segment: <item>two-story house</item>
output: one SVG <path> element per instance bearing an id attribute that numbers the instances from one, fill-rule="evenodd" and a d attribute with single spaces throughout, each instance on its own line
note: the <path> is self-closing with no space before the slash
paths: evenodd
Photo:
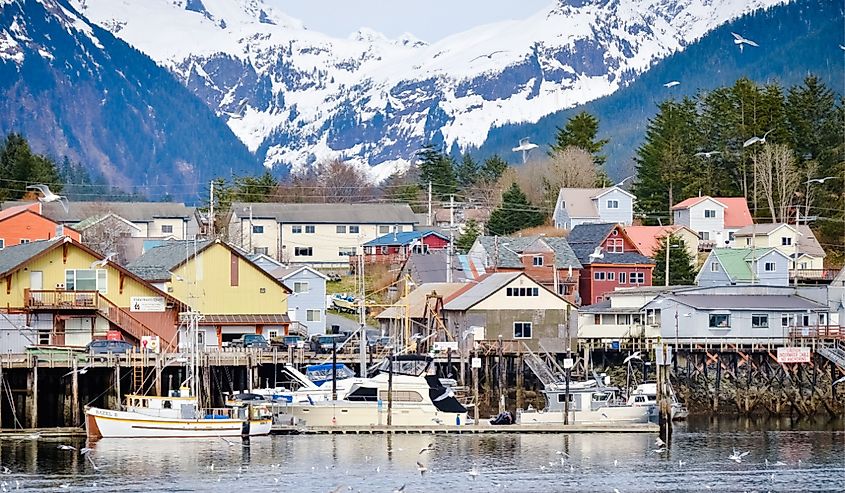
<path id="1" fill-rule="evenodd" d="M 701 247 L 707 250 L 714 248 L 729 246 L 733 241 L 735 233 L 740 229 L 754 224 L 745 197 L 719 197 L 701 196 L 687 199 L 673 206 L 673 224 L 685 226 L 696 232 L 702 241 Z"/>
<path id="2" fill-rule="evenodd" d="M 606 294 L 620 287 L 643 286 L 652 286 L 652 274 L 655 264 L 653 260 L 641 254 L 632 240 L 627 236 L 622 225 L 615 223 L 606 223 L 602 224 L 581 224 L 574 228 L 566 239 L 583 267 L 580 277 L 579 288 L 582 306 L 604 301 Z"/>
<path id="3" fill-rule="evenodd" d="M 30 203 L 13 206 L 0 210 L 0 249 L 10 246 L 28 243 L 34 241 L 51 239 L 60 236 L 67 236 L 75 240 L 80 241 L 80 233 L 72 228 L 53 221 L 41 214 L 41 203 L 37 202 Z"/>
<path id="4" fill-rule="evenodd" d="M 267 255 L 286 264 L 307 264 L 313 266 L 339 267 L 348 265 L 350 256 L 359 255 L 364 243 L 389 233 L 412 231 L 418 219 L 407 204 L 313 204 L 247 203 L 237 202 L 232 204 L 227 222 L 228 240 L 248 252 Z"/>
<path id="5" fill-rule="evenodd" d="M 581 263 L 565 238 L 540 236 L 509 237 L 479 236 L 467 254 L 467 261 L 464 269 L 481 274 L 488 272 L 525 272 L 538 282 L 560 295 L 565 297 L 571 302 L 576 303 L 578 299 L 579 278 L 582 267 Z"/>
<path id="6" fill-rule="evenodd" d="M 288 297 L 290 290 L 283 283 L 248 259 L 241 251 L 219 240 L 201 240 L 187 241 L 171 240 L 149 250 L 126 266 L 138 276 L 157 286 L 202 315 L 199 325 L 200 345 L 204 347 L 221 347 L 245 334 L 261 334 L 268 338 L 287 334 L 290 323 L 288 315 Z"/>
<path id="7" fill-rule="evenodd" d="M 163 350 L 175 348 L 178 341 L 176 328 L 181 304 L 173 297 L 70 237 L 59 237 L 49 240 L 35 241 L 8 247 L 0 251 L 0 310 L 5 321 L 16 327 L 14 332 L 4 331 L 2 344 L 3 350 L 22 352 L 27 345 L 50 345 L 83 347 L 93 340 L 106 338 L 111 331 L 119 331 L 123 338 L 139 346 L 143 336 L 158 336 Z"/>
<path id="8" fill-rule="evenodd" d="M 635 198 L 632 194 L 617 186 L 602 188 L 564 188 L 560 189 L 553 216 L 555 227 L 570 230 L 581 224 L 594 223 L 617 223 L 625 225 L 631 225 L 633 221 L 633 205 Z"/>
<path id="9" fill-rule="evenodd" d="M 785 286 L 789 284 L 789 257 L 778 250 L 773 248 L 715 248 L 710 253 L 696 276 L 696 284 L 700 286 L 714 286 L 752 284 Z"/>
<path id="10" fill-rule="evenodd" d="M 500 272 L 489 274 L 455 292 L 446 299 L 443 310 L 447 325 L 453 334 L 461 335 L 471 330 L 474 342 L 503 340 L 515 351 L 522 342 L 535 351 L 542 345 L 552 351 L 564 340 L 569 316 L 574 322 L 577 312 L 572 304 L 523 272 Z M 577 328 L 570 333 L 570 340 L 576 337 Z"/>
<path id="11" fill-rule="evenodd" d="M 308 266 L 283 266 L 270 271 L 270 274 L 292 290 L 287 300 L 288 310 L 288 315 L 292 322 L 296 322 L 305 327 L 307 334 L 326 334 L 326 315 L 327 303 L 326 284 L 328 277 L 322 273 Z"/>
<path id="12" fill-rule="evenodd" d="M 790 258 L 790 270 L 821 270 L 824 266 L 825 251 L 821 246 L 810 228 L 805 225 L 794 226 L 784 223 L 759 224 L 743 228 L 737 231 L 735 246 L 742 248 L 775 248 Z"/>

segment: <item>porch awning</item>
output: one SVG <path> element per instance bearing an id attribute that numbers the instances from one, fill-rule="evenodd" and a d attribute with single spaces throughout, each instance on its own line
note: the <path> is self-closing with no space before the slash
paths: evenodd
<path id="1" fill-rule="evenodd" d="M 207 314 L 199 321 L 199 325 L 286 325 L 292 323 L 287 314 Z"/>

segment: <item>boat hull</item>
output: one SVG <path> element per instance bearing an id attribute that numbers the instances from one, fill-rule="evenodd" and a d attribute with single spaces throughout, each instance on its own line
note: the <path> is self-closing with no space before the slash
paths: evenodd
<path id="1" fill-rule="evenodd" d="M 256 436 L 269 434 L 272 424 L 271 419 L 249 420 L 247 427 L 245 420 L 235 419 L 193 419 L 161 418 L 134 412 L 116 411 L 89 407 L 86 411 L 86 429 L 90 438 L 189 438 L 216 437 L 238 437 L 243 435 Z"/>
<path id="2" fill-rule="evenodd" d="M 627 423 L 649 423 L 648 407 L 620 406 L 618 407 L 607 407 L 586 411 L 570 411 L 570 417 L 569 424 L 586 424 L 593 425 Z M 541 411 L 528 410 L 518 412 L 516 420 L 517 424 L 553 423 L 560 424 L 564 423 L 564 417 L 562 412 L 552 411 Z"/>
<path id="3" fill-rule="evenodd" d="M 388 414 L 386 405 L 379 406 L 375 403 L 337 401 L 317 403 L 313 405 L 293 404 L 287 407 L 286 413 L 294 417 L 297 423 L 309 427 L 342 426 L 379 426 L 388 424 Z M 410 405 L 394 404 L 391 414 L 391 426 L 428 426 L 466 424 L 467 420 L 467 413 L 448 413 L 439 411 L 435 406 L 423 404 L 417 405 Z"/>

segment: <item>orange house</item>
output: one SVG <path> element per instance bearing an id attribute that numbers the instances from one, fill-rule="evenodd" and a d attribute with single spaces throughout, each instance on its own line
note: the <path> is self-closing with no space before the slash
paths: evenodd
<path id="1" fill-rule="evenodd" d="M 55 222 L 41 215 L 41 203 L 33 201 L 33 203 L 11 207 L 0 212 L 0 249 L 11 246 L 28 243 L 32 241 L 46 240 L 59 236 L 66 236 L 80 242 L 80 233 L 68 227 Z"/>

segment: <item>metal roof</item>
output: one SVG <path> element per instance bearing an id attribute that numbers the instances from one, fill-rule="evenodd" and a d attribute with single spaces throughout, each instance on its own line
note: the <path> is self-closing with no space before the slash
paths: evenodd
<path id="1" fill-rule="evenodd" d="M 603 251 L 603 258 L 593 260 L 589 257 L 602 243 L 614 229 L 618 227 L 621 234 L 625 234 L 622 226 L 616 223 L 589 223 L 578 225 L 572 229 L 567 240 L 580 261 L 584 265 L 595 263 L 601 264 L 654 265 L 653 260 L 636 251 L 625 251 L 621 253 L 615 253 Z"/>
<path id="2" fill-rule="evenodd" d="M 446 240 L 449 238 L 435 231 L 429 230 L 424 230 L 422 231 L 414 231 L 389 233 L 371 240 L 362 246 L 387 246 L 406 245 L 430 235 L 434 235 Z"/>
<path id="3" fill-rule="evenodd" d="M 566 238 L 558 237 L 550 237 L 536 235 L 523 237 L 505 237 L 479 236 L 476 241 L 479 241 L 486 251 L 491 266 L 498 257 L 498 268 L 523 268 L 524 265 L 518 254 L 523 252 L 539 241 L 550 248 L 555 254 L 555 265 L 558 269 L 567 268 L 571 265 L 573 269 L 581 269 L 582 265 Z M 498 256 L 496 252 L 496 245 L 498 241 Z"/>
<path id="4" fill-rule="evenodd" d="M 285 314 L 205 314 L 199 322 L 199 325 L 282 325 L 291 323 L 290 318 Z"/>
<path id="5" fill-rule="evenodd" d="M 751 268 L 751 262 L 758 260 L 772 252 L 777 250 L 773 248 L 715 248 L 711 252 L 718 260 L 726 274 L 734 281 L 752 281 L 753 275 Z"/>
<path id="6" fill-rule="evenodd" d="M 56 244 L 65 240 L 65 237 L 57 237 L 50 240 L 34 241 L 28 243 L 11 246 L 0 249 L 0 275 L 6 274 L 36 256 L 48 250 Z"/>
<path id="7" fill-rule="evenodd" d="M 142 255 L 128 264 L 126 268 L 140 277 L 149 281 L 169 281 L 171 277 L 171 271 L 177 266 L 186 261 L 188 257 L 193 255 L 195 251 L 200 252 L 213 242 L 213 240 L 199 240 L 195 242 L 191 240 L 171 240 L 147 251 Z"/>
<path id="8" fill-rule="evenodd" d="M 467 310 L 481 301 L 485 299 L 518 277 L 525 274 L 519 272 L 508 272 L 504 273 L 494 273 L 490 274 L 456 297 L 445 304 L 444 309 L 454 311 L 462 311 Z"/>
<path id="9" fill-rule="evenodd" d="M 249 208 L 252 207 L 252 217 L 257 218 L 271 218 L 282 223 L 303 224 L 312 223 L 349 224 L 415 224 L 419 221 L 408 204 L 386 204 L 370 203 L 346 204 L 299 204 L 277 203 L 256 203 L 234 202 L 230 209 L 239 217 L 249 217 Z"/>
<path id="10" fill-rule="evenodd" d="M 409 256 L 404 265 L 402 270 L 409 275 L 413 281 L 419 285 L 430 283 L 441 283 L 446 281 L 447 255 L 449 253 L 445 250 L 437 250 L 427 253 L 413 253 Z M 463 264 L 460 260 L 460 256 L 454 255 L 452 262 L 452 278 L 454 282 L 460 282 L 474 277 L 473 273 L 463 270 Z"/>
<path id="11" fill-rule="evenodd" d="M 59 202 L 42 203 L 42 215 L 56 222 L 63 223 L 77 223 L 93 216 L 101 216 L 109 213 L 113 213 L 131 222 L 151 222 L 157 218 L 180 218 L 188 221 L 193 215 L 194 209 L 186 206 L 182 203 L 170 202 L 70 202 L 67 213 Z M 28 204 L 28 202 L 8 202 L 3 204 L 3 208 L 15 205 Z"/>
<path id="12" fill-rule="evenodd" d="M 729 295 L 699 294 L 677 294 L 667 297 L 680 303 L 697 309 L 706 310 L 770 310 L 774 311 L 783 310 L 827 310 L 827 306 L 815 302 L 801 296 L 789 295 L 767 295 L 763 294 L 751 295 L 739 295 L 735 294 Z"/>

